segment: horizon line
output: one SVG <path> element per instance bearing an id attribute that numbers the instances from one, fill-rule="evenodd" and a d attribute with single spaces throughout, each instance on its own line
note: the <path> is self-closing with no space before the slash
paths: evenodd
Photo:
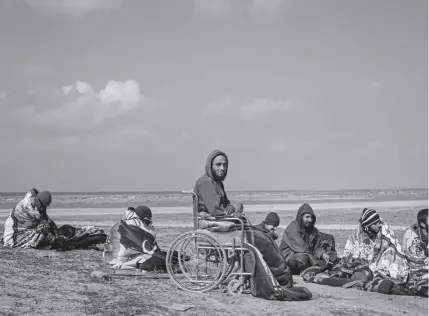
<path id="1" fill-rule="evenodd" d="M 401 187 L 397 188 L 357 188 L 327 189 L 274 189 L 270 190 L 266 189 L 254 189 L 236 190 L 238 189 L 230 190 L 224 190 L 227 192 L 310 192 L 330 192 L 353 191 L 388 191 L 421 190 L 428 190 L 428 187 L 416 187 L 412 188 L 406 187 Z M 48 190 L 52 193 L 77 193 L 117 193 L 115 194 L 127 193 L 181 193 L 182 190 L 121 190 L 113 191 L 115 190 L 85 191 L 56 191 Z M 15 194 L 24 192 L 28 191 L 0 191 L 0 195 L 3 194 Z"/>

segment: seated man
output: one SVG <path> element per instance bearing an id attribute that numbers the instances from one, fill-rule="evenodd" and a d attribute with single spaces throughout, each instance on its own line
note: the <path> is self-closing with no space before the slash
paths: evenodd
<path id="1" fill-rule="evenodd" d="M 103 231 L 92 226 L 80 227 L 68 225 L 64 225 L 58 228 L 57 226 L 47 214 L 47 207 L 51 204 L 52 198 L 50 191 L 44 191 L 40 192 L 36 189 L 31 189 L 26 195 L 14 208 L 7 219 L 4 228 L 2 239 L 5 248 L 32 248 L 49 250 L 50 249 L 63 250 L 61 251 L 76 249 L 91 249 L 100 250 L 108 236 Z"/>
<path id="2" fill-rule="evenodd" d="M 311 272 L 304 272 L 303 277 L 306 281 L 336 286 L 350 287 L 373 292 L 409 295 L 415 294 L 420 295 L 427 295 L 427 266 L 422 262 L 415 262 L 404 254 L 395 234 L 380 217 L 376 210 L 369 208 L 364 208 L 358 225 L 354 232 L 348 237 L 341 261 L 328 273 L 322 273 L 316 276 Z"/>
<path id="3" fill-rule="evenodd" d="M 268 235 L 268 236 L 274 240 L 277 240 L 278 236 L 276 232 L 280 222 L 280 219 L 277 213 L 273 212 L 270 212 L 266 217 L 264 221 L 257 225 L 254 225 L 254 227 L 262 231 Z"/>
<path id="4" fill-rule="evenodd" d="M 414 224 L 407 228 L 403 237 L 403 247 L 405 254 L 417 260 L 423 260 L 428 257 L 428 209 L 423 209 L 418 212 L 417 219 L 417 223 Z"/>
<path id="5" fill-rule="evenodd" d="M 130 207 L 120 221 L 114 225 L 104 247 L 103 258 L 115 269 L 140 269 L 145 271 L 162 270 L 166 270 L 165 262 L 166 252 L 161 252 L 157 244 L 155 232 L 152 223 L 152 212 L 147 206 L 139 206 L 136 208 Z"/>
<path id="6" fill-rule="evenodd" d="M 324 242 L 320 240 L 319 232 L 315 227 L 316 217 L 313 210 L 309 204 L 305 203 L 299 208 L 296 217 L 296 219 L 289 224 L 285 231 L 280 245 L 280 249 L 287 263 L 293 274 L 298 274 L 310 266 L 326 267 L 331 260 L 336 260 L 336 252 L 334 247 L 325 247 L 327 240 Z"/>
<path id="7" fill-rule="evenodd" d="M 293 279 L 289 268 L 275 241 L 278 237 L 275 231 L 276 231 L 280 223 L 280 219 L 277 213 L 272 212 L 267 215 L 265 220 L 259 224 L 248 228 L 246 232 L 247 241 L 257 248 L 262 255 L 272 274 L 281 286 L 291 287 L 293 284 Z"/>
<path id="8" fill-rule="evenodd" d="M 223 221 L 217 222 L 212 219 L 216 218 L 230 216 L 242 216 L 243 207 L 242 204 L 232 205 L 225 191 L 223 182 L 227 176 L 229 160 L 227 156 L 223 151 L 215 150 L 208 156 L 205 167 L 205 173 L 196 182 L 194 190 L 199 200 L 198 209 L 199 215 L 207 219 L 200 221 L 200 228 L 212 228 L 217 231 L 229 231 L 235 229 L 236 225 L 234 222 Z"/>
<path id="9" fill-rule="evenodd" d="M 44 191 L 40 192 L 36 189 L 31 189 L 22 200 L 18 202 L 11 212 L 5 223 L 2 240 L 4 247 L 11 248 L 26 248 L 51 249 L 55 242 L 59 238 L 58 230 L 54 222 L 48 216 L 46 211 L 52 200 L 52 197 L 49 191 Z"/>

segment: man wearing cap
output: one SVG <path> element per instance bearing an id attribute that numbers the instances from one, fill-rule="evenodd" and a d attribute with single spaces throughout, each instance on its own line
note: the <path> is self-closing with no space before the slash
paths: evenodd
<path id="1" fill-rule="evenodd" d="M 2 240 L 4 247 L 9 248 L 35 248 L 50 249 L 58 237 L 58 230 L 54 222 L 47 216 L 47 207 L 52 203 L 52 197 L 50 191 L 44 191 L 40 192 L 36 189 L 31 189 L 23 199 L 16 204 L 5 222 Z"/>
<path id="2" fill-rule="evenodd" d="M 336 260 L 336 253 L 335 249 L 324 247 L 325 243 L 321 242 L 319 232 L 315 226 L 316 221 L 316 217 L 312 208 L 309 204 L 305 203 L 298 209 L 296 219 L 289 224 L 284 232 L 280 245 L 280 249 L 287 263 L 293 274 L 298 274 L 309 267 L 314 266 L 327 266 L 332 260 Z M 334 238 L 330 235 L 329 240 Z"/>
<path id="3" fill-rule="evenodd" d="M 225 191 L 223 182 L 226 178 L 228 170 L 229 164 L 228 156 L 223 152 L 219 150 L 213 150 L 209 155 L 206 161 L 205 168 L 205 173 L 195 182 L 194 191 L 199 198 L 198 211 L 199 215 L 205 219 L 200 222 L 200 228 L 213 228 L 213 230 L 222 231 L 229 231 L 237 226 L 234 222 L 225 221 L 221 222 L 212 220 L 215 218 L 220 218 L 228 216 L 233 217 L 241 217 L 243 214 L 243 204 L 232 204 Z"/>
<path id="4" fill-rule="evenodd" d="M 280 219 L 277 213 L 273 212 L 270 212 L 266 217 L 264 221 L 263 220 L 260 224 L 253 226 L 259 229 L 265 233 L 271 238 L 275 241 L 278 237 L 276 231 L 279 225 L 280 221 Z"/>
<path id="5" fill-rule="evenodd" d="M 274 277 L 278 281 L 280 285 L 287 287 L 291 287 L 293 283 L 291 272 L 275 241 L 278 237 L 276 231 L 280 223 L 280 219 L 277 213 L 271 212 L 266 217 L 264 221 L 257 225 L 251 226 L 246 230 L 246 237 L 247 241 L 258 249 Z"/>

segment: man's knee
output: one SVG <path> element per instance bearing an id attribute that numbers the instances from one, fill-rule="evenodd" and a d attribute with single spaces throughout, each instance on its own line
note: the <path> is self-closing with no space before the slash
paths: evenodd
<path id="1" fill-rule="evenodd" d="M 308 268 L 311 264 L 310 259 L 308 255 L 304 253 L 297 253 L 292 255 L 288 261 L 288 265 L 290 268 L 292 272 L 294 272 Z"/>

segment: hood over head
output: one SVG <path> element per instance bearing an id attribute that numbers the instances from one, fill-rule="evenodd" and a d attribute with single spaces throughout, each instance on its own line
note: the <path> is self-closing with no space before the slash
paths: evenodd
<path id="1" fill-rule="evenodd" d="M 225 153 L 219 150 L 215 149 L 209 155 L 206 161 L 205 169 L 206 173 L 207 176 L 213 180 L 216 181 L 216 180 L 213 174 L 212 167 L 213 161 L 217 156 L 221 155 L 225 157 L 228 167 L 225 173 L 224 179 L 226 178 L 229 166 L 229 162 L 228 157 Z"/>
<path id="2" fill-rule="evenodd" d="M 305 203 L 301 205 L 301 206 L 298 210 L 296 217 L 296 220 L 300 228 L 300 229 L 304 229 L 303 222 L 303 215 L 308 214 L 312 215 L 313 219 L 313 226 L 315 226 L 316 221 L 316 217 L 312 208 L 308 203 Z"/>

